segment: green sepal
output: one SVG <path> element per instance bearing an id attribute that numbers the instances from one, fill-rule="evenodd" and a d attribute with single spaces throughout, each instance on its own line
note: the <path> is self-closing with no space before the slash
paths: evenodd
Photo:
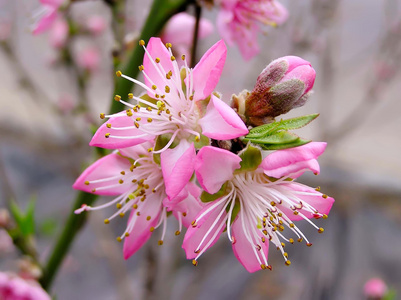
<path id="1" fill-rule="evenodd" d="M 235 170 L 234 173 L 236 173 L 244 171 L 251 171 L 256 170 L 262 161 L 261 149 L 250 144 L 248 144 L 246 148 L 245 148 L 240 152 L 238 154 L 242 160 L 240 163 L 240 169 Z"/>
<path id="2" fill-rule="evenodd" d="M 200 140 L 198 142 L 195 140 L 195 136 L 192 137 L 191 140 L 193 142 L 196 149 L 201 149 L 202 147 L 210 145 L 210 141 L 209 138 L 202 134 L 200 134 Z"/>
<path id="3" fill-rule="evenodd" d="M 397 292 L 393 289 L 389 289 L 391 290 L 388 290 L 386 294 L 383 296 L 383 300 L 396 300 L 397 298 Z"/>
<path id="4" fill-rule="evenodd" d="M 164 134 L 157 137 L 154 148 L 155 151 L 159 150 L 165 147 L 171 139 L 172 135 L 168 134 Z M 160 153 L 155 153 L 157 154 L 153 154 L 153 158 L 154 162 L 160 165 L 161 160 L 160 159 Z M 171 146 L 168 148 L 173 148 L 178 144 L 175 142 L 173 142 Z"/>
<path id="5" fill-rule="evenodd" d="M 282 130 L 286 131 L 287 130 L 292 130 L 301 128 L 305 126 L 311 122 L 319 116 L 319 114 L 312 114 L 284 120 L 277 121 L 272 123 L 262 125 L 254 128 L 250 130 L 249 134 L 244 138 L 251 139 L 260 138 L 264 136 L 269 135 L 275 132 Z"/>
<path id="6" fill-rule="evenodd" d="M 310 140 L 305 140 L 298 137 L 294 142 L 283 144 L 266 144 L 260 145 L 263 150 L 279 150 L 292 148 L 304 145 L 312 141 Z"/>
<path id="7" fill-rule="evenodd" d="M 10 206 L 10 211 L 17 225 L 19 230 L 24 237 L 34 234 L 35 230 L 35 223 L 34 218 L 35 204 L 36 200 L 32 196 L 27 205 L 27 207 L 25 213 L 24 213 L 14 201 L 11 201 Z"/>
<path id="8" fill-rule="evenodd" d="M 208 192 L 204 191 L 202 193 L 200 197 L 200 200 L 205 203 L 213 201 L 219 198 L 220 198 L 226 194 L 226 191 L 227 183 L 228 182 L 224 183 L 218 192 L 214 194 L 209 194 Z"/>
<path id="9" fill-rule="evenodd" d="M 231 217 L 230 224 L 231 225 L 235 220 L 239 212 L 241 207 L 240 208 L 240 204 L 237 200 L 234 205 Z M 229 204 L 226 208 L 227 214 L 229 211 Z"/>

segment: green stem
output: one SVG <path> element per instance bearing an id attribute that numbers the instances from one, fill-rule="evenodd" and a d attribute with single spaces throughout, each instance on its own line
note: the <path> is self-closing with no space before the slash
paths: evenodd
<path id="1" fill-rule="evenodd" d="M 159 35 L 160 32 L 165 24 L 169 19 L 171 17 L 178 12 L 184 9 L 187 4 L 192 1 L 184 0 L 155 0 L 152 5 L 150 12 L 142 30 L 139 40 L 144 40 L 146 43 L 151 37 Z M 137 78 L 139 71 L 138 66 L 142 65 L 143 55 L 143 47 L 136 45 L 125 66 L 121 68 L 123 73 L 124 74 L 133 78 Z M 133 83 L 128 80 L 118 80 L 113 95 L 118 95 L 125 96 L 130 93 L 133 87 Z M 110 113 L 116 113 L 123 110 L 124 108 L 122 104 L 113 100 L 110 109 Z"/>
<path id="2" fill-rule="evenodd" d="M 76 215 L 74 211 L 79 208 L 84 204 L 90 205 L 97 199 L 97 195 L 85 193 L 86 192 L 79 192 L 77 196 L 76 200 L 71 211 L 61 234 L 58 239 L 50 256 L 46 264 L 43 268 L 43 274 L 40 280 L 39 280 L 44 289 L 49 290 L 56 274 L 65 256 L 68 252 L 73 241 L 76 235 L 86 222 L 88 214 L 84 213 Z"/>

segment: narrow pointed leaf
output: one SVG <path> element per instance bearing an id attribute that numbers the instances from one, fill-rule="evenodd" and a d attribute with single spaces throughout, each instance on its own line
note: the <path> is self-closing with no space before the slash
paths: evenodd
<path id="1" fill-rule="evenodd" d="M 290 143 L 284 144 L 266 144 L 260 145 L 263 150 L 279 150 L 297 147 L 308 143 L 312 141 L 310 140 L 304 140 L 299 138 L 295 141 Z"/>

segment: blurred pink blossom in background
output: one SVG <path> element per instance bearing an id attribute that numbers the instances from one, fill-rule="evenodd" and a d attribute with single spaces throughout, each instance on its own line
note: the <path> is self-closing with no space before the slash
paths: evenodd
<path id="1" fill-rule="evenodd" d="M 3 300 L 51 300 L 50 296 L 44 291 L 36 281 L 30 280 L 25 280 L 15 275 L 0 272 L 0 299 Z"/>
<path id="2" fill-rule="evenodd" d="M 372 278 L 366 282 L 363 289 L 364 293 L 367 298 L 380 299 L 385 295 L 388 289 L 386 284 L 382 279 L 378 278 Z"/>
<path id="3" fill-rule="evenodd" d="M 217 26 L 220 34 L 230 46 L 237 44 L 241 53 L 245 60 L 249 60 L 260 52 L 257 38 L 260 31 L 259 23 L 274 26 L 283 24 L 288 19 L 288 12 L 285 7 L 278 2 L 273 0 L 221 0 L 216 1 L 221 7 L 217 19 Z"/>
<path id="4" fill-rule="evenodd" d="M 67 41 L 68 37 L 69 27 L 67 22 L 64 18 L 60 17 L 54 23 L 50 30 L 50 38 L 49 36 L 51 46 L 58 49 L 64 47 Z"/>
<path id="5" fill-rule="evenodd" d="M 82 68 L 88 71 L 94 72 L 99 66 L 100 60 L 100 50 L 92 46 L 88 47 L 87 47 L 77 53 L 77 64 Z"/>
<path id="6" fill-rule="evenodd" d="M 36 23 L 33 26 L 32 30 L 34 34 L 39 34 L 50 29 L 54 24 L 54 23 L 58 17 L 58 10 L 65 1 L 66 0 L 40 0 L 42 6 L 35 13 L 33 17 L 38 19 Z"/>
<path id="7" fill-rule="evenodd" d="M 88 18 L 86 26 L 87 28 L 92 34 L 97 35 L 103 33 L 106 28 L 107 24 L 105 18 L 99 15 L 93 15 Z"/>

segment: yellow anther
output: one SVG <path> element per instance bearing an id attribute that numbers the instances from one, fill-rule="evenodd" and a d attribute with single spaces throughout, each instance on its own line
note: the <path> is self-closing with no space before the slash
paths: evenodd
<path id="1" fill-rule="evenodd" d="M 198 136 L 196 136 L 195 139 L 196 142 L 199 142 L 200 141 L 200 137 Z"/>
<path id="2" fill-rule="evenodd" d="M 199 265 L 198 264 L 198 260 L 197 262 L 194 258 L 194 260 L 192 260 L 192 264 L 195 266 Z"/>
<path id="3" fill-rule="evenodd" d="M 185 56 L 184 53 L 181 57 L 182 60 L 185 60 Z"/>
<path id="4" fill-rule="evenodd" d="M 171 48 L 172 46 L 172 44 L 171 43 L 167 43 L 165 44 L 166 48 Z"/>
<path id="5" fill-rule="evenodd" d="M 107 123 L 106 126 L 107 128 L 111 128 L 113 126 L 109 123 Z"/>
<path id="6" fill-rule="evenodd" d="M 119 184 L 123 184 L 124 182 L 121 178 L 119 181 Z"/>
<path id="7" fill-rule="evenodd" d="M 170 87 L 166 85 L 165 87 L 165 91 L 166 93 L 170 93 Z"/>
<path id="8" fill-rule="evenodd" d="M 133 99 L 134 95 L 131 93 L 129 93 L 128 96 L 129 99 Z"/>
<path id="9" fill-rule="evenodd" d="M 192 94 L 189 98 L 191 100 L 191 102 L 194 98 Z"/>
<path id="10" fill-rule="evenodd" d="M 166 109 L 166 114 L 170 114 L 170 110 L 168 109 Z"/>
<path id="11" fill-rule="evenodd" d="M 121 209 L 122 208 L 122 204 L 121 203 L 117 203 L 116 206 L 117 209 Z"/>
<path id="12" fill-rule="evenodd" d="M 293 213 L 294 215 L 298 215 L 300 213 L 298 211 L 294 211 Z"/>
<path id="13" fill-rule="evenodd" d="M 321 196 L 325 199 L 329 198 L 328 197 L 328 195 L 324 194 Z"/>
<path id="14" fill-rule="evenodd" d="M 320 227 L 318 230 L 318 233 L 323 233 L 324 232 L 324 228 Z"/>
<path id="15" fill-rule="evenodd" d="M 137 116 L 136 121 L 141 121 L 141 119 L 142 118 L 138 117 Z"/>
<path id="16" fill-rule="evenodd" d="M 178 229 L 175 233 L 176 236 L 180 235 L 180 233 L 181 233 Z"/>
<path id="17" fill-rule="evenodd" d="M 271 272 L 273 268 L 271 265 L 270 265 L 269 264 L 266 268 L 270 270 Z"/>
<path id="18" fill-rule="evenodd" d="M 312 246 L 312 243 L 306 243 L 307 246 L 310 247 Z"/>
<path id="19" fill-rule="evenodd" d="M 155 60 L 156 63 L 160 63 L 160 58 L 156 57 Z"/>
<path id="20" fill-rule="evenodd" d="M 184 211 L 182 214 L 183 217 L 186 217 L 187 215 L 186 211 L 185 213 Z"/>
<path id="21" fill-rule="evenodd" d="M 288 253 L 286 252 L 284 252 L 283 255 L 285 258 L 288 258 Z"/>
<path id="22" fill-rule="evenodd" d="M 197 226 L 196 221 L 197 220 L 195 220 L 191 222 L 192 227 L 196 227 Z"/>
<path id="23" fill-rule="evenodd" d="M 154 227 L 150 227 L 150 232 L 153 232 L 155 228 Z"/>
<path id="24" fill-rule="evenodd" d="M 135 127 L 137 128 L 141 127 L 140 126 L 138 122 L 134 122 Z"/>
<path id="25" fill-rule="evenodd" d="M 320 191 L 321 189 L 319 185 L 318 187 L 316 187 L 315 191 L 316 189 L 316 191 Z"/>
<path id="26" fill-rule="evenodd" d="M 149 122 L 149 123 L 153 121 L 153 119 L 149 117 L 148 119 L 147 117 L 147 122 Z"/>
<path id="27" fill-rule="evenodd" d="M 266 229 L 262 230 L 263 234 L 267 235 L 268 233 Z"/>
<path id="28" fill-rule="evenodd" d="M 149 152 L 149 153 L 153 151 L 153 148 L 151 147 L 146 150 Z"/>
<path id="29" fill-rule="evenodd" d="M 119 215 L 122 219 L 125 215 L 122 211 Z"/>
<path id="30" fill-rule="evenodd" d="M 298 242 L 302 242 L 303 240 L 303 238 L 298 238 L 297 240 Z"/>
<path id="31" fill-rule="evenodd" d="M 166 79 L 171 79 L 171 77 L 167 72 L 166 77 Z"/>
<path id="32" fill-rule="evenodd" d="M 328 217 L 328 215 L 327 214 L 323 214 L 322 218 L 325 219 L 329 218 Z"/>
<path id="33" fill-rule="evenodd" d="M 116 101 L 120 101 L 121 100 L 121 96 L 117 95 L 115 95 L 114 100 Z"/>
<path id="34" fill-rule="evenodd" d="M 105 138 L 109 138 L 110 137 L 110 133 L 106 133 L 105 136 Z"/>
<path id="35" fill-rule="evenodd" d="M 92 189 L 91 192 L 94 193 L 96 192 L 96 189 Z"/>
<path id="36" fill-rule="evenodd" d="M 285 263 L 285 265 L 290 266 L 291 262 L 290 260 L 286 260 Z"/>
<path id="37" fill-rule="evenodd" d="M 262 270 L 265 270 L 266 269 L 266 265 L 265 264 L 261 264 L 260 266 Z"/>
<path id="38" fill-rule="evenodd" d="M 159 240 L 158 243 L 158 245 L 163 245 L 163 240 Z"/>
<path id="39" fill-rule="evenodd" d="M 294 223 L 290 223 L 289 225 L 292 229 L 293 227 L 294 229 L 295 225 Z"/>
<path id="40" fill-rule="evenodd" d="M 122 239 L 121 237 L 117 237 L 116 239 L 119 243 L 120 241 L 121 243 Z"/>
<path id="41" fill-rule="evenodd" d="M 147 216 L 146 219 L 148 222 L 151 218 L 151 216 Z"/>
<path id="42" fill-rule="evenodd" d="M 148 111 L 152 111 L 152 108 L 148 106 L 146 109 Z"/>
<path id="43" fill-rule="evenodd" d="M 290 238 L 289 241 L 292 245 L 294 243 L 294 239 L 292 238 Z"/>
<path id="44" fill-rule="evenodd" d="M 135 214 L 138 216 L 140 216 L 141 215 L 139 211 Z"/>
<path id="45" fill-rule="evenodd" d="M 285 243 L 281 242 L 281 246 L 284 248 L 285 247 Z"/>
<path id="46" fill-rule="evenodd" d="M 134 114 L 132 112 L 129 108 L 126 112 L 126 115 L 130 117 Z"/>
<path id="47" fill-rule="evenodd" d="M 116 74 L 119 78 L 120 77 L 122 76 L 122 72 L 121 71 L 117 71 Z"/>
<path id="48" fill-rule="evenodd" d="M 177 59 L 173 56 L 171 56 L 171 61 L 175 61 Z"/>
<path id="49" fill-rule="evenodd" d="M 104 119 L 105 118 L 105 114 L 104 113 L 100 113 L 100 119 Z"/>
<path id="50" fill-rule="evenodd" d="M 89 181 L 85 181 L 84 183 L 85 185 L 89 185 L 91 183 Z"/>
<path id="51" fill-rule="evenodd" d="M 144 66 L 143 65 L 139 65 L 141 66 L 138 66 L 139 71 L 143 71 L 144 70 Z"/>
<path id="52" fill-rule="evenodd" d="M 128 237 L 129 235 L 129 233 L 127 231 L 125 234 L 125 237 Z"/>
<path id="53" fill-rule="evenodd" d="M 160 95 L 159 94 L 155 94 L 156 99 L 159 99 L 160 97 Z"/>
<path id="54" fill-rule="evenodd" d="M 276 203 L 273 201 L 271 201 L 270 205 L 271 203 L 271 206 L 276 206 Z"/>
<path id="55" fill-rule="evenodd" d="M 139 208 L 138 207 L 138 205 L 137 204 L 133 204 L 132 208 L 135 209 Z"/>
<path id="56" fill-rule="evenodd" d="M 140 40 L 139 43 L 140 46 L 145 46 L 145 41 L 144 40 Z"/>
<path id="57" fill-rule="evenodd" d="M 152 85 L 152 89 L 155 90 L 157 89 L 157 86 L 156 85 Z"/>
<path id="58" fill-rule="evenodd" d="M 121 175 L 125 175 L 125 171 L 121 171 L 120 173 Z"/>
<path id="59" fill-rule="evenodd" d="M 105 219 L 104 222 L 105 224 L 109 224 L 110 223 L 109 219 Z"/>

